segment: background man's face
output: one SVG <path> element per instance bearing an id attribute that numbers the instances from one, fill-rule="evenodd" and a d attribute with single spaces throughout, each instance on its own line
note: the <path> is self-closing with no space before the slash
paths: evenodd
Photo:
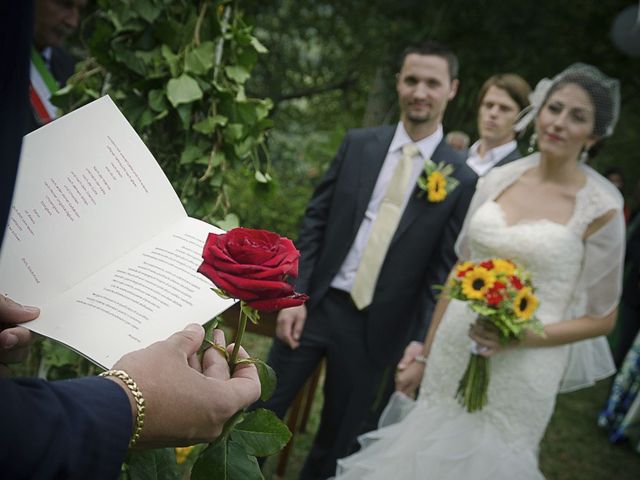
<path id="1" fill-rule="evenodd" d="M 57 47 L 78 28 L 80 20 L 80 11 L 86 6 L 87 0 L 37 0 L 35 4 L 34 39 L 35 45 L 40 49 L 47 47 Z"/>
<path id="2" fill-rule="evenodd" d="M 493 146 L 499 146 L 512 140 L 515 136 L 513 126 L 520 110 L 518 105 L 509 95 L 506 90 L 499 88 L 495 86 L 491 86 L 487 91 L 480 104 L 478 112 L 478 129 L 480 138 L 486 141 Z"/>
<path id="3" fill-rule="evenodd" d="M 444 58 L 433 55 L 422 55 L 413 53 L 406 56 L 402 67 L 397 76 L 396 86 L 402 120 L 406 125 L 428 123 L 440 123 L 446 109 L 447 103 L 455 96 L 458 83 L 456 79 L 452 81 L 449 75 L 448 63 Z"/>

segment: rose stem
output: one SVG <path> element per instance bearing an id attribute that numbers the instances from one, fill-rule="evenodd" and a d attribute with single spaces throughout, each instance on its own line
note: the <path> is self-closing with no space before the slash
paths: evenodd
<path id="1" fill-rule="evenodd" d="M 234 372 L 236 365 L 236 361 L 239 350 L 241 343 L 245 330 L 247 321 L 247 317 L 244 313 L 243 306 L 244 308 L 244 303 L 242 300 L 240 303 L 240 311 L 237 331 L 235 340 L 234 341 L 234 346 L 229 362 L 231 374 Z"/>

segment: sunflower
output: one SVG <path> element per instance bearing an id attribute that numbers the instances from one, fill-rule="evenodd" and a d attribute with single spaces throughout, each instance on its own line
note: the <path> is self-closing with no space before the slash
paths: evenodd
<path id="1" fill-rule="evenodd" d="M 446 198 L 447 194 L 446 188 L 447 184 L 447 180 L 445 176 L 438 171 L 434 171 L 428 176 L 427 183 L 427 196 L 429 201 L 434 202 L 441 202 Z"/>
<path id="2" fill-rule="evenodd" d="M 538 305 L 538 300 L 529 287 L 525 287 L 519 290 L 514 300 L 514 312 L 517 318 L 518 318 L 522 321 L 528 320 L 532 316 Z"/>
<path id="3" fill-rule="evenodd" d="M 497 275 L 503 274 L 509 276 L 513 275 L 515 272 L 515 266 L 511 261 L 502 259 L 493 259 L 494 271 Z"/>
<path id="4" fill-rule="evenodd" d="M 487 291 L 492 288 L 496 280 L 495 275 L 488 270 L 482 267 L 476 267 L 465 275 L 461 282 L 462 292 L 468 299 L 483 299 Z"/>

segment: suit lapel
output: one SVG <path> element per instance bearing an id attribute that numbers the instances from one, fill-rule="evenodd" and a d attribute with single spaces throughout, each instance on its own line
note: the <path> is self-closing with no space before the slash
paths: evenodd
<path id="1" fill-rule="evenodd" d="M 512 151 L 505 157 L 495 165 L 494 164 L 494 168 L 500 166 L 504 165 L 512 161 L 522 158 L 522 155 L 518 148 L 516 148 Z"/>
<path id="2" fill-rule="evenodd" d="M 358 162 L 358 175 L 357 200 L 356 204 L 354 228 L 353 233 L 357 232 L 373 192 L 379 174 L 388 152 L 389 147 L 395 132 L 395 126 L 383 126 L 374 133 L 375 141 L 365 141 L 362 150 L 362 157 Z"/>

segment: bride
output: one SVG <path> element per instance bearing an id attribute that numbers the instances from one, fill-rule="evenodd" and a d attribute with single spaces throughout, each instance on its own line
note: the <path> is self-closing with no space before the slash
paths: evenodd
<path id="1" fill-rule="evenodd" d="M 554 409 L 557 392 L 577 388 L 614 371 L 603 337 L 614 325 L 620 288 L 624 243 L 624 225 L 621 196 L 605 179 L 583 163 L 604 137 L 611 135 L 619 110 L 619 84 L 593 67 L 577 63 L 550 80 L 541 81 L 532 97 L 532 111 L 518 124 L 526 127 L 527 117 L 535 118 L 538 153 L 494 170 L 480 181 L 456 247 L 460 261 L 500 257 L 511 259 L 530 272 L 540 303 L 537 316 L 544 324 L 544 337 L 529 333 L 524 340 L 502 347 L 495 332 L 477 322 L 475 316 L 462 301 L 439 299 L 425 343 L 423 362 L 414 362 L 397 376 L 397 388 L 410 393 L 422 382 L 416 405 L 403 421 L 361 436 L 362 451 L 339 461 L 337 479 L 543 479 L 537 460 L 538 446 Z M 455 398 L 458 383 L 466 367 L 473 339 L 482 355 L 492 356 L 488 403 L 481 411 L 467 413 Z"/>

